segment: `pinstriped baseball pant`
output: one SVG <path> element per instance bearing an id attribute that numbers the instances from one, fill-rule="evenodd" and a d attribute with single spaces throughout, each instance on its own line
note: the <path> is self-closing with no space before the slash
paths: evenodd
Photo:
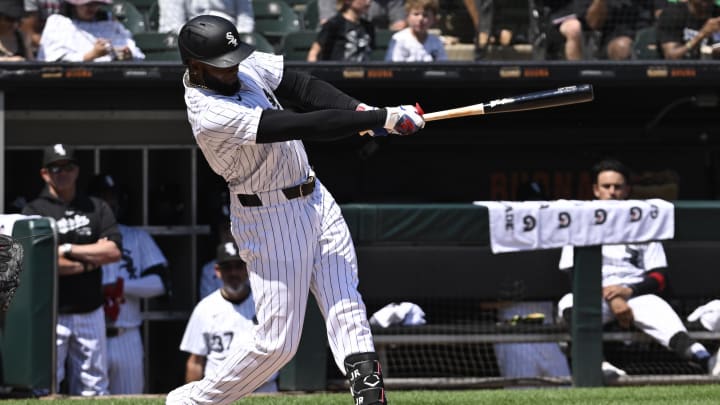
<path id="1" fill-rule="evenodd" d="M 100 307 L 90 313 L 72 314 L 59 314 L 56 327 L 57 351 L 57 379 L 59 385 L 67 376 L 69 392 L 72 395 L 92 396 L 108 394 L 107 361 L 104 310 Z M 65 373 L 67 360 L 67 375 Z"/>
<path id="2" fill-rule="evenodd" d="M 243 259 L 247 262 L 259 325 L 255 328 L 253 346 L 240 348 L 228 357 L 222 369 L 213 376 L 206 376 L 203 380 L 185 385 L 168 394 L 167 404 L 230 403 L 252 392 L 292 358 L 298 348 L 309 291 L 313 293 L 325 320 L 328 339 L 337 366 L 344 373 L 343 361 L 349 354 L 375 351 L 364 304 L 358 291 L 357 262 L 350 234 L 339 207 L 330 194 L 318 180 L 314 194 L 287 201 L 280 191 L 260 194 L 263 207 L 243 207 L 234 200 L 232 204 L 232 230 Z"/>

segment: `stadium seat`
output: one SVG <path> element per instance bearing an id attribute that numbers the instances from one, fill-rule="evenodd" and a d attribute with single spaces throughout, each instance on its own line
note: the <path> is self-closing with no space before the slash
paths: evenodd
<path id="1" fill-rule="evenodd" d="M 305 30 L 314 30 L 318 29 L 319 17 L 319 11 L 318 0 L 308 0 L 305 6 L 305 8 L 302 14 L 302 18 L 303 26 Z"/>
<path id="2" fill-rule="evenodd" d="M 114 17 L 126 27 L 133 35 L 139 33 L 146 32 L 147 28 L 144 16 L 133 4 L 126 0 L 115 0 L 111 7 L 111 11 Z"/>
<path id="3" fill-rule="evenodd" d="M 278 44 L 287 33 L 292 32 L 299 31 L 301 27 L 300 21 L 298 16 L 292 8 L 283 0 L 252 0 L 255 17 L 255 31 L 266 37 L 274 46 Z"/>
<path id="4" fill-rule="evenodd" d="M 137 46 L 146 54 L 146 61 L 180 61 L 180 55 L 177 46 L 177 37 L 175 34 L 152 32 L 144 32 L 133 35 Z"/>
<path id="5" fill-rule="evenodd" d="M 647 60 L 655 60 L 663 58 L 657 43 L 656 30 L 655 26 L 651 26 L 637 31 L 633 44 L 633 52 L 636 59 Z"/>
<path id="6" fill-rule="evenodd" d="M 157 1 L 155 1 L 148 11 L 146 15 L 147 26 L 149 31 L 153 32 L 158 31 L 159 25 L 159 5 Z"/>
<path id="7" fill-rule="evenodd" d="M 244 33 L 240 34 L 240 39 L 244 42 L 255 47 L 255 49 L 262 52 L 273 53 L 275 52 L 275 49 L 271 43 L 260 33 L 255 32 L 253 33 Z"/>
<path id="8" fill-rule="evenodd" d="M 283 38 L 281 50 L 286 60 L 301 61 L 307 60 L 307 55 L 310 48 L 317 36 L 317 32 L 312 30 L 304 30 L 300 31 L 289 33 Z"/>
<path id="9" fill-rule="evenodd" d="M 375 47 L 372 52 L 371 57 L 371 61 L 384 61 L 387 51 L 393 32 L 389 30 L 376 29 L 375 34 Z"/>

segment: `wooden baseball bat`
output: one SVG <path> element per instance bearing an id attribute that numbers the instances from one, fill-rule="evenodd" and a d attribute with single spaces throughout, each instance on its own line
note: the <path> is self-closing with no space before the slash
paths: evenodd
<path id="1" fill-rule="evenodd" d="M 519 95 L 512 97 L 497 99 L 484 103 L 477 104 L 451 109 L 428 113 L 424 113 L 419 105 L 416 103 L 416 109 L 423 117 L 426 122 L 447 119 L 477 115 L 489 114 L 507 112 L 513 112 L 547 108 L 593 101 L 593 86 L 589 84 L 584 84 L 564 87 Z"/>

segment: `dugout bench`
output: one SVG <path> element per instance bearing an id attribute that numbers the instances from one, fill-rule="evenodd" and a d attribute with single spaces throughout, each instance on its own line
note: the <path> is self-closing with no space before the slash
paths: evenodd
<path id="1" fill-rule="evenodd" d="M 490 300 L 507 299 L 500 287 L 510 280 L 523 280 L 523 300 L 550 300 L 555 302 L 571 287 L 567 277 L 557 269 L 559 250 L 555 249 L 492 255 L 489 250 L 488 213 L 487 208 L 466 204 L 382 204 L 374 205 L 355 204 L 343 206 L 343 213 L 352 232 L 358 255 L 360 278 L 360 290 L 368 307 L 368 315 L 389 302 L 412 301 L 421 304 L 429 299 Z M 572 289 L 583 293 L 576 295 L 575 312 L 579 316 L 574 320 L 572 331 L 555 325 L 544 325 L 529 332 L 500 325 L 485 325 L 479 328 L 465 328 L 449 324 L 440 324 L 382 329 L 374 328 L 376 344 L 380 353 L 390 345 L 431 343 L 450 344 L 465 342 L 493 342 L 500 338 L 506 342 L 562 341 L 572 339 L 572 383 L 577 386 L 603 386 L 600 368 L 603 341 L 648 340 L 646 336 L 638 332 L 621 331 L 603 332 L 600 317 L 600 246 L 576 248 L 576 269 Z M 715 229 L 720 229 L 720 201 L 677 201 L 675 205 L 675 239 L 665 243 L 669 264 L 670 289 L 667 299 L 674 304 L 699 305 L 703 300 L 720 297 L 720 285 L 708 263 L 717 263 L 720 258 L 719 236 Z M 692 337 L 702 340 L 720 340 L 719 333 L 689 331 Z M 387 367 L 388 379 L 392 383 L 392 369 Z M 503 270 L 499 272 L 483 272 L 483 268 Z"/>

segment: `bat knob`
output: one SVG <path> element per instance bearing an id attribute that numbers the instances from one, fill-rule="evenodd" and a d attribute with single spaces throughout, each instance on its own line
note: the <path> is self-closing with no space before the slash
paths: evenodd
<path id="1" fill-rule="evenodd" d="M 416 102 L 415 106 L 416 112 L 420 115 L 424 115 L 424 112 L 420 105 Z"/>

